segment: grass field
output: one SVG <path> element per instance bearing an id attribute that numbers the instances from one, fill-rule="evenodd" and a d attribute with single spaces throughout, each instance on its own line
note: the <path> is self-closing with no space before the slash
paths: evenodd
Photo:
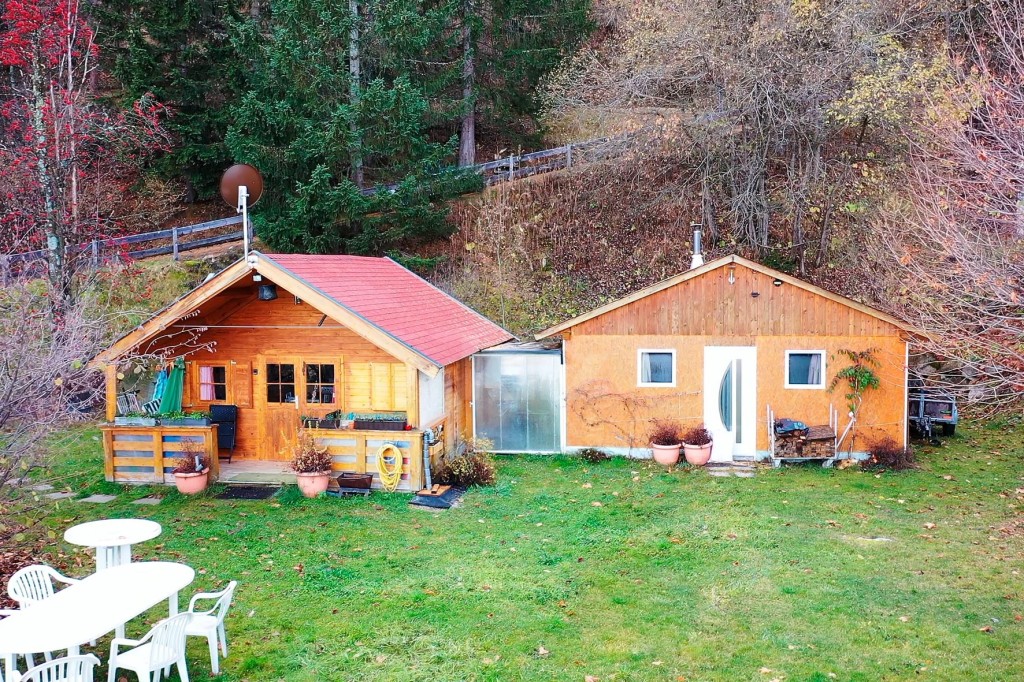
<path id="1" fill-rule="evenodd" d="M 58 535 L 72 523 L 100 517 L 144 516 L 164 524 L 164 535 L 135 549 L 143 558 L 184 561 L 198 569 L 197 591 L 240 580 L 239 594 L 227 624 L 231 649 L 221 680 L 477 681 L 608 680 L 1014 680 L 1024 678 L 1024 520 L 1024 431 L 994 426 L 962 434 L 941 447 L 922 450 L 920 470 L 900 474 L 796 468 L 762 471 L 753 479 L 709 477 L 705 471 L 664 472 L 645 462 L 616 460 L 592 466 L 568 457 L 514 457 L 501 460 L 499 485 L 467 493 L 462 507 L 438 514 L 408 507 L 406 496 L 376 494 L 369 498 L 304 500 L 291 490 L 267 501 L 220 501 L 205 497 L 187 499 L 170 490 L 158 508 L 127 503 L 154 491 L 101 483 L 101 452 L 92 430 L 62 458 L 62 473 L 78 492 L 118 491 L 118 501 L 100 506 L 64 502 L 46 522 Z M 193 642 L 189 656 L 194 680 L 208 675 L 205 642 Z M 91 555 L 62 546 L 80 564 L 79 575 L 92 567 Z M 130 636 L 145 632 L 140 622 L 129 628 Z"/>

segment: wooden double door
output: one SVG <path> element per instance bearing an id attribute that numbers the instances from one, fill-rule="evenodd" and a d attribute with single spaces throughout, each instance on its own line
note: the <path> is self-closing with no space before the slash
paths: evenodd
<path id="1" fill-rule="evenodd" d="M 320 357 L 299 357 L 291 355 L 260 355 L 257 360 L 254 403 L 257 412 L 259 444 L 256 453 L 259 460 L 290 461 L 298 442 L 298 434 L 303 416 L 323 416 L 333 411 L 343 409 L 343 365 L 341 359 Z"/>

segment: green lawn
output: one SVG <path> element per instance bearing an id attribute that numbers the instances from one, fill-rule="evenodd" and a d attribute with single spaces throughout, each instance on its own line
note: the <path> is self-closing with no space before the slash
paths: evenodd
<path id="1" fill-rule="evenodd" d="M 993 427 L 965 433 L 942 447 L 924 450 L 920 471 L 893 475 L 803 468 L 761 471 L 755 479 L 713 478 L 703 471 L 664 472 L 646 463 L 621 459 L 592 466 L 568 457 L 503 458 L 497 487 L 470 491 L 461 508 L 438 514 L 408 507 L 406 496 L 376 494 L 368 499 L 302 499 L 291 490 L 270 501 L 238 502 L 183 498 L 171 490 L 158 508 L 127 504 L 153 490 L 101 484 L 100 447 L 91 430 L 64 458 L 63 472 L 81 492 L 120 490 L 120 500 L 103 507 L 64 502 L 48 521 L 57 534 L 75 522 L 107 516 L 145 516 L 165 525 L 161 539 L 136 547 L 146 558 L 184 561 L 200 570 L 195 587 L 208 590 L 236 578 L 241 586 L 227 625 L 231 650 L 222 680 L 468 681 L 473 680 L 709 680 L 1011 680 L 1024 678 L 1023 525 L 1019 525 L 1024 495 L 1022 431 Z M 190 644 L 192 678 L 207 679 L 205 642 Z M 81 574 L 93 559 L 80 551 Z"/>

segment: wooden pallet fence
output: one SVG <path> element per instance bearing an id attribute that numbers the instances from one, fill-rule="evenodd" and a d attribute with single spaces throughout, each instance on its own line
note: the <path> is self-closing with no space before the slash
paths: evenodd
<path id="1" fill-rule="evenodd" d="M 101 425 L 105 459 L 105 477 L 107 481 L 123 483 L 174 483 L 173 470 L 179 458 L 183 456 L 182 443 L 190 441 L 200 444 L 210 464 L 211 481 L 216 480 L 219 470 L 217 451 L 217 424 L 199 427 L 131 426 Z"/>
<path id="2" fill-rule="evenodd" d="M 423 487 L 423 436 L 421 432 L 415 431 L 396 432 L 318 429 L 304 429 L 317 446 L 326 447 L 333 460 L 332 471 L 338 473 L 345 472 L 373 474 L 372 489 L 381 489 L 377 460 L 377 453 L 380 447 L 389 443 L 399 448 L 403 456 L 403 471 L 398 490 L 412 492 Z"/>

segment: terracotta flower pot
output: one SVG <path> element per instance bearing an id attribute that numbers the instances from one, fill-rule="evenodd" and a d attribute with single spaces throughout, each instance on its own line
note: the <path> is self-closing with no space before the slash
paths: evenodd
<path id="1" fill-rule="evenodd" d="M 673 445 L 662 445 L 652 444 L 653 458 L 657 463 L 666 466 L 671 466 L 679 462 L 681 446 L 679 444 Z"/>
<path id="2" fill-rule="evenodd" d="M 686 460 L 689 464 L 697 466 L 702 466 L 707 464 L 711 457 L 713 442 L 705 445 L 699 445 L 683 444 L 683 448 Z"/>
<path id="3" fill-rule="evenodd" d="M 209 468 L 205 468 L 202 472 L 192 473 L 174 473 L 176 486 L 180 493 L 189 495 L 198 493 L 206 489 L 208 484 Z"/>
<path id="4" fill-rule="evenodd" d="M 331 473 L 329 470 L 322 472 L 297 472 L 296 477 L 298 486 L 303 495 L 308 498 L 314 498 L 326 491 L 328 487 Z"/>

